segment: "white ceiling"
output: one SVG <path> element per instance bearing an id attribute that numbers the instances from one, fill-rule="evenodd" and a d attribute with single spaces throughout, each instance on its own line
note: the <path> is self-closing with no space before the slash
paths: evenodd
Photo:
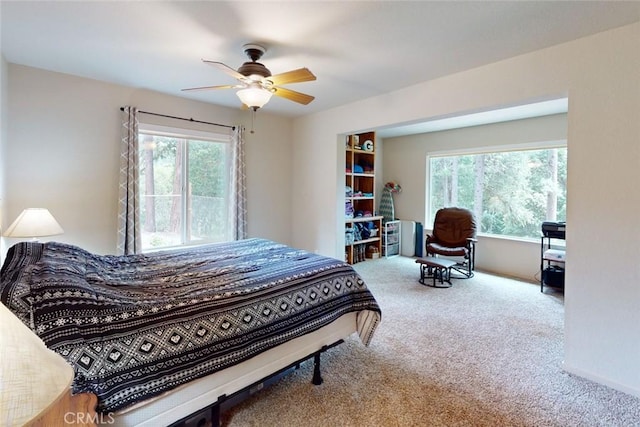
<path id="1" fill-rule="evenodd" d="M 275 74 L 306 66 L 318 77 L 316 81 L 287 85 L 288 88 L 315 96 L 315 100 L 307 107 L 275 96 L 263 109 L 293 117 L 320 111 L 450 74 L 568 41 L 640 20 L 640 2 L 602 1 L 335 1 L 127 1 L 2 1 L 0 5 L 2 55 L 10 62 L 139 88 L 143 88 L 226 106 L 240 107 L 233 89 L 191 93 L 180 92 L 182 88 L 236 83 L 231 77 L 201 62 L 201 58 L 223 62 L 236 69 L 246 60 L 241 45 L 257 41 L 269 48 L 261 61 Z"/>

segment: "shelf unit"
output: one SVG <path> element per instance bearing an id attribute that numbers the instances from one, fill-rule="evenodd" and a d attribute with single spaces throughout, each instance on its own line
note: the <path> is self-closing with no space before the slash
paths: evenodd
<path id="1" fill-rule="evenodd" d="M 540 291 L 544 293 L 544 286 L 563 289 L 564 287 L 564 281 L 565 261 L 566 253 L 564 249 L 553 249 L 553 240 L 565 240 L 565 236 L 562 232 L 561 234 L 544 234 L 541 238 L 541 248 L 540 281 Z"/>
<path id="2" fill-rule="evenodd" d="M 376 145 L 375 132 L 365 132 L 347 136 L 345 144 L 345 260 L 351 264 L 365 260 L 368 253 L 381 253 L 381 235 L 382 216 L 375 214 L 375 151 Z"/>
<path id="3" fill-rule="evenodd" d="M 382 253 L 384 257 L 389 257 L 396 256 L 400 254 L 401 237 L 401 224 L 400 220 L 395 220 L 389 221 L 383 224 L 382 245 Z"/>

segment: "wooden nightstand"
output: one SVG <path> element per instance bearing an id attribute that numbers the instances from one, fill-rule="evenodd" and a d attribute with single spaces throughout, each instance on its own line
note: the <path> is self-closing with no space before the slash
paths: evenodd
<path id="1" fill-rule="evenodd" d="M 94 394 L 88 393 L 83 393 L 72 396 L 70 392 L 64 395 L 44 412 L 43 415 L 30 424 L 29 427 L 56 427 L 61 426 L 96 427 L 96 423 L 99 419 L 95 410 L 97 403 L 97 398 Z"/>

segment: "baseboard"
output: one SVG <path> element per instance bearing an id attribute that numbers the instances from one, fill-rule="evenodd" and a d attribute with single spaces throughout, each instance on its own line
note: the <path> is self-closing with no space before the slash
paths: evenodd
<path id="1" fill-rule="evenodd" d="M 539 285 L 540 283 L 537 278 L 525 278 L 518 276 L 509 274 L 502 272 L 485 269 L 477 267 L 474 270 L 474 271 L 492 275 L 502 277 L 504 278 L 526 283 Z"/>
<path id="2" fill-rule="evenodd" d="M 628 394 L 635 397 L 640 398 L 640 389 L 635 388 L 622 384 L 610 380 L 599 376 L 594 374 L 569 365 L 563 361 L 562 366 L 563 370 L 570 374 L 575 375 L 594 382 L 600 384 L 604 385 L 615 390 Z"/>

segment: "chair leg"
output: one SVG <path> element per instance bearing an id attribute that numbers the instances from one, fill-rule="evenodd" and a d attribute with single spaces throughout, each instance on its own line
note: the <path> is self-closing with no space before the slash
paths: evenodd
<path id="1" fill-rule="evenodd" d="M 453 276 L 458 279 L 462 279 L 473 278 L 474 274 L 472 266 L 472 262 L 468 258 L 461 262 L 450 268 L 460 274 Z"/>

